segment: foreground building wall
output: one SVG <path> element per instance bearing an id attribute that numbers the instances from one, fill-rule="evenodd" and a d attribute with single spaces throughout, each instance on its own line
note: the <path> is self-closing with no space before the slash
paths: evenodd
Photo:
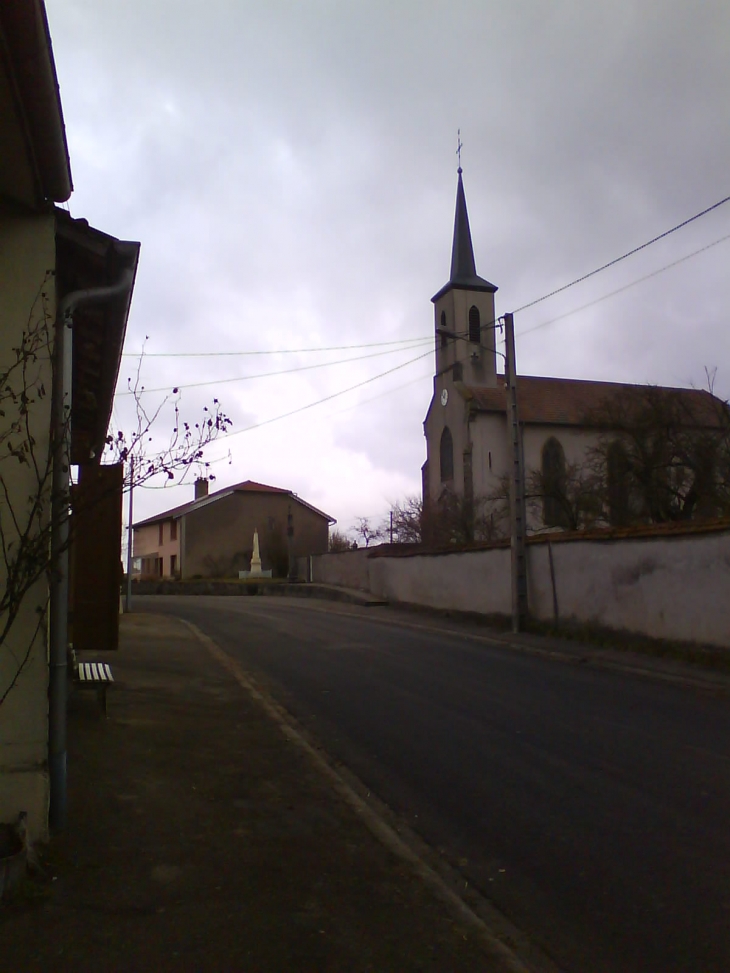
<path id="1" fill-rule="evenodd" d="M 31 837 L 46 835 L 49 788 L 47 767 L 48 711 L 47 614 L 48 584 L 44 573 L 23 600 L 19 612 L 0 642 L 0 727 L 0 821 L 14 821 L 20 811 L 28 811 Z M 55 292 L 52 274 L 55 264 L 55 219 L 53 214 L 20 217 L 0 215 L 0 372 L 5 373 L 25 332 L 36 326 L 44 328 L 44 314 L 50 315 L 48 336 L 52 339 L 55 310 Z M 40 356 L 29 379 L 42 382 L 48 395 L 31 405 L 31 425 L 36 454 L 42 461 L 48 456 L 52 377 L 50 357 L 47 351 Z M 7 440 L 0 444 L 2 472 L 14 509 L 22 514 L 27 511 L 27 498 L 39 490 L 32 468 L 7 455 Z M 0 515 L 7 542 L 14 536 L 7 507 L 3 502 Z M 0 556 L 0 585 L 6 589 L 7 563 Z M 5 401 L 6 423 L 12 422 L 13 405 Z"/>
<path id="2" fill-rule="evenodd" d="M 554 535 L 551 542 L 555 581 L 553 593 L 547 538 L 531 541 L 527 548 L 530 615 L 540 620 L 553 621 L 555 598 L 560 618 L 664 639 L 690 641 L 730 648 L 730 526 L 720 529 L 694 526 L 683 532 L 676 530 L 617 538 L 606 536 Z M 456 553 L 387 556 L 359 551 L 325 555 L 313 559 L 314 582 L 361 588 L 389 601 L 415 604 L 431 608 L 509 616 L 511 609 L 510 547 L 504 546 Z"/>

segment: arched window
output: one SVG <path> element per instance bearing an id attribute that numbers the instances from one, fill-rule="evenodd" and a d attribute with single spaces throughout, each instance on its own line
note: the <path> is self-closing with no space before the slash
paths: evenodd
<path id="1" fill-rule="evenodd" d="M 569 526 L 569 517 L 567 508 L 566 485 L 566 470 L 565 457 L 562 445 L 555 437 L 550 437 L 544 445 L 542 452 L 542 481 L 543 503 L 543 519 L 545 526 Z"/>
<path id="2" fill-rule="evenodd" d="M 480 320 L 480 312 L 476 306 L 472 306 L 469 311 L 469 316 L 468 320 L 469 326 L 469 342 L 480 343 L 480 333 L 481 329 Z"/>
<path id="3" fill-rule="evenodd" d="M 623 526 L 628 524 L 630 518 L 629 499 L 629 464 L 625 449 L 622 443 L 617 440 L 611 443 L 607 451 L 607 474 L 609 517 L 610 523 L 615 526 Z"/>
<path id="4" fill-rule="evenodd" d="M 453 479 L 453 443 L 452 436 L 448 427 L 444 427 L 440 442 L 440 476 L 441 482 L 446 482 Z"/>
<path id="5" fill-rule="evenodd" d="M 444 333 L 447 325 L 447 321 L 445 311 L 442 311 L 440 318 L 440 326 L 442 330 L 441 337 L 441 347 L 444 348 L 447 346 L 448 340 L 447 335 Z"/>

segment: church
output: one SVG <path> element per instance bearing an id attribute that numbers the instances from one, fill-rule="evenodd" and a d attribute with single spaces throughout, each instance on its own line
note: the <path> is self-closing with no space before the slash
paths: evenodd
<path id="1" fill-rule="evenodd" d="M 450 276 L 447 282 L 432 298 L 435 315 L 435 372 L 432 398 L 424 423 L 428 458 L 421 469 L 424 510 L 436 511 L 450 500 L 456 500 L 473 516 L 480 503 L 504 493 L 512 449 L 507 420 L 507 398 L 503 368 L 497 369 L 495 294 L 498 287 L 477 274 L 462 176 L 459 166 Z M 517 394 L 526 479 L 549 480 L 565 493 L 566 471 L 581 467 L 607 431 L 594 421 L 597 414 L 610 415 L 612 406 L 651 391 L 684 415 L 694 429 L 716 429 L 727 420 L 726 405 L 710 393 L 694 389 L 660 389 L 625 384 L 518 375 Z M 527 506 L 528 531 L 574 526 L 554 497 L 547 496 Z M 617 440 L 613 473 L 621 476 L 629 467 Z M 620 524 L 629 520 L 617 502 L 603 522 Z M 686 516 L 696 516 L 696 504 L 686 507 Z M 649 513 L 637 519 L 658 520 Z M 612 473 L 609 454 L 609 480 Z"/>

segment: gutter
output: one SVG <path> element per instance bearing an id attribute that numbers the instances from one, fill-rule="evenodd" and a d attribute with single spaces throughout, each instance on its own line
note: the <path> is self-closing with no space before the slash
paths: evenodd
<path id="1" fill-rule="evenodd" d="M 75 310 L 82 304 L 105 301 L 122 295 L 133 286 L 135 271 L 133 267 L 124 270 L 115 285 L 80 290 L 67 294 L 58 304 L 54 352 L 54 372 L 52 406 L 52 433 L 53 451 L 51 518 L 50 649 L 49 654 L 49 730 L 48 751 L 50 783 L 49 823 L 53 830 L 62 830 L 67 823 L 67 653 L 68 647 L 70 459 L 71 450 L 73 318 Z"/>

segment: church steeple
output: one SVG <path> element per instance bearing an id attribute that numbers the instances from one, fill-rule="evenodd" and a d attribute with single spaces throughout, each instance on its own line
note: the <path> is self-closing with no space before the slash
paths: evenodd
<path id="1" fill-rule="evenodd" d="M 432 299 L 434 302 L 451 289 L 457 289 L 496 292 L 497 287 L 485 279 L 477 275 L 461 168 L 459 165 L 452 250 L 450 280 Z"/>
<path id="2" fill-rule="evenodd" d="M 473 386 L 496 386 L 495 317 L 494 295 L 497 287 L 477 274 L 461 168 L 459 164 L 450 276 L 448 281 L 432 299 L 434 305 L 437 383 L 440 391 L 451 381 Z"/>
<path id="3" fill-rule="evenodd" d="M 459 167 L 452 251 L 450 282 L 467 281 L 477 277 L 464 189 L 463 184 L 461 167 Z"/>

